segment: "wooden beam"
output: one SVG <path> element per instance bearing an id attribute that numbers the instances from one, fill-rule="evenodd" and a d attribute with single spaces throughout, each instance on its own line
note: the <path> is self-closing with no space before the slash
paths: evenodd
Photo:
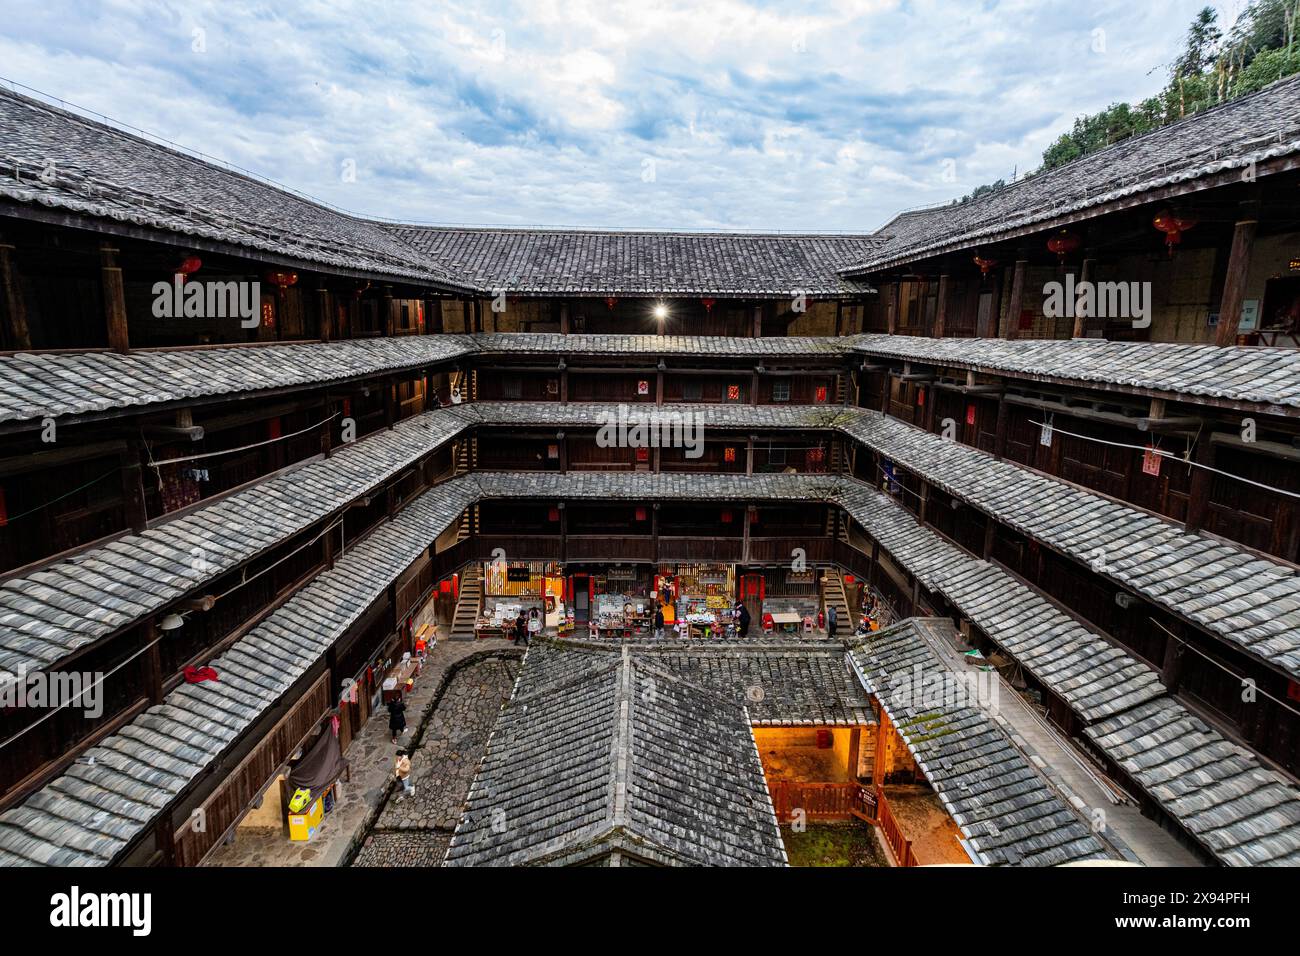
<path id="1" fill-rule="evenodd" d="M 1216 345 L 1223 347 L 1232 346 L 1236 343 L 1245 296 L 1249 266 L 1258 225 L 1258 201 L 1242 203 L 1239 219 L 1235 224 L 1215 338 Z"/>
<path id="2" fill-rule="evenodd" d="M 136 534 L 143 533 L 147 528 L 148 520 L 146 503 L 143 485 L 143 472 L 141 462 L 141 454 L 143 450 L 143 441 L 136 439 L 128 442 L 120 457 L 123 504 L 127 524 Z"/>
<path id="3" fill-rule="evenodd" d="M 2 322 L 4 347 L 13 350 L 26 350 L 31 348 L 30 330 L 28 324 L 25 300 L 14 260 L 14 246 L 5 242 L 0 234 L 0 318 Z"/>
<path id="4" fill-rule="evenodd" d="M 1026 274 L 1028 264 L 1026 260 L 1017 260 L 1014 265 L 1012 283 L 1007 312 L 1007 324 L 1001 337 L 1008 339 L 1018 339 L 1020 317 L 1023 310 L 1023 303 Z"/>
<path id="5" fill-rule="evenodd" d="M 948 275 L 940 275 L 938 284 L 935 322 L 933 330 L 933 337 L 940 338 L 945 337 L 950 281 Z"/>
<path id="6" fill-rule="evenodd" d="M 109 348 L 117 352 L 124 353 L 129 352 L 129 336 L 122 275 L 117 259 L 118 250 L 107 243 L 100 244 L 102 293 Z"/>
<path id="7" fill-rule="evenodd" d="M 321 341 L 327 343 L 331 341 L 333 334 L 333 328 L 331 303 L 328 291 L 323 285 L 317 288 L 318 328 L 318 335 Z"/>
<path id="8" fill-rule="evenodd" d="M 1076 313 L 1072 334 L 1072 338 L 1084 338 L 1087 330 L 1087 316 L 1080 315 Z M 1095 260 L 1085 257 L 1082 263 L 1080 280 L 1081 284 L 1091 281 Z"/>

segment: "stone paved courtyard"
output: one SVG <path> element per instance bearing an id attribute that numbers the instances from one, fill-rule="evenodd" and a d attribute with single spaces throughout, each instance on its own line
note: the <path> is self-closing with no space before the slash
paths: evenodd
<path id="1" fill-rule="evenodd" d="M 413 798 L 404 797 L 399 787 L 389 793 L 375 823 L 354 860 L 354 866 L 440 866 L 469 789 L 502 705 L 510 696 L 519 667 L 517 659 L 491 658 L 470 663 L 453 675 L 435 709 L 420 732 L 412 759 L 416 793 Z"/>

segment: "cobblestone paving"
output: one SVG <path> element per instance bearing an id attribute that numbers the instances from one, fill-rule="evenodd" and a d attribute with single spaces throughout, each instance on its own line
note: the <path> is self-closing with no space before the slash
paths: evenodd
<path id="1" fill-rule="evenodd" d="M 406 798 L 398 787 L 387 799 L 374 828 L 367 837 L 353 864 L 357 866 L 411 866 L 440 865 L 500 709 L 510 696 L 520 664 L 516 659 L 489 659 L 464 666 L 452 678 L 422 732 L 412 759 L 416 796 Z"/>

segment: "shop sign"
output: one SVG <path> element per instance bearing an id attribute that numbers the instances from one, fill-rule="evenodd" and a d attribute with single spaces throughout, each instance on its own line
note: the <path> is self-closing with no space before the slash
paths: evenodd
<path id="1" fill-rule="evenodd" d="M 531 569 L 526 567 L 507 567 L 506 579 L 510 582 L 527 582 L 531 580 Z"/>
<path id="2" fill-rule="evenodd" d="M 697 582 L 704 585 L 715 584 L 713 585 L 726 584 L 727 580 L 727 576 L 725 572 L 702 572 L 697 575 Z"/>
<path id="3" fill-rule="evenodd" d="M 635 570 L 632 568 L 625 568 L 615 567 L 608 570 L 606 576 L 607 580 L 612 581 L 621 581 L 626 582 L 635 580 Z"/>
<path id="4" fill-rule="evenodd" d="M 787 571 L 785 580 L 787 584 L 796 585 L 810 585 L 815 583 L 815 571 Z"/>

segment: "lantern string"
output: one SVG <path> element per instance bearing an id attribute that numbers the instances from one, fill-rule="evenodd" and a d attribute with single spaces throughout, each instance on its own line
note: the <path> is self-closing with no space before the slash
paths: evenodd
<path id="1" fill-rule="evenodd" d="M 17 520 L 45 509 L 67 498 L 96 484 L 106 478 L 117 473 L 119 469 L 115 468 L 84 484 L 29 510 L 13 516 L 6 517 L 6 523 Z"/>
<path id="2" fill-rule="evenodd" d="M 164 465 L 199 460 L 259 448 L 280 441 L 286 440 L 314 430 L 338 417 L 342 413 L 335 414 L 314 424 L 293 433 L 234 448 L 192 455 L 173 458 L 161 461 L 155 461 L 152 456 L 152 451 L 146 443 L 146 450 L 149 455 L 148 466 L 156 469 Z"/>

